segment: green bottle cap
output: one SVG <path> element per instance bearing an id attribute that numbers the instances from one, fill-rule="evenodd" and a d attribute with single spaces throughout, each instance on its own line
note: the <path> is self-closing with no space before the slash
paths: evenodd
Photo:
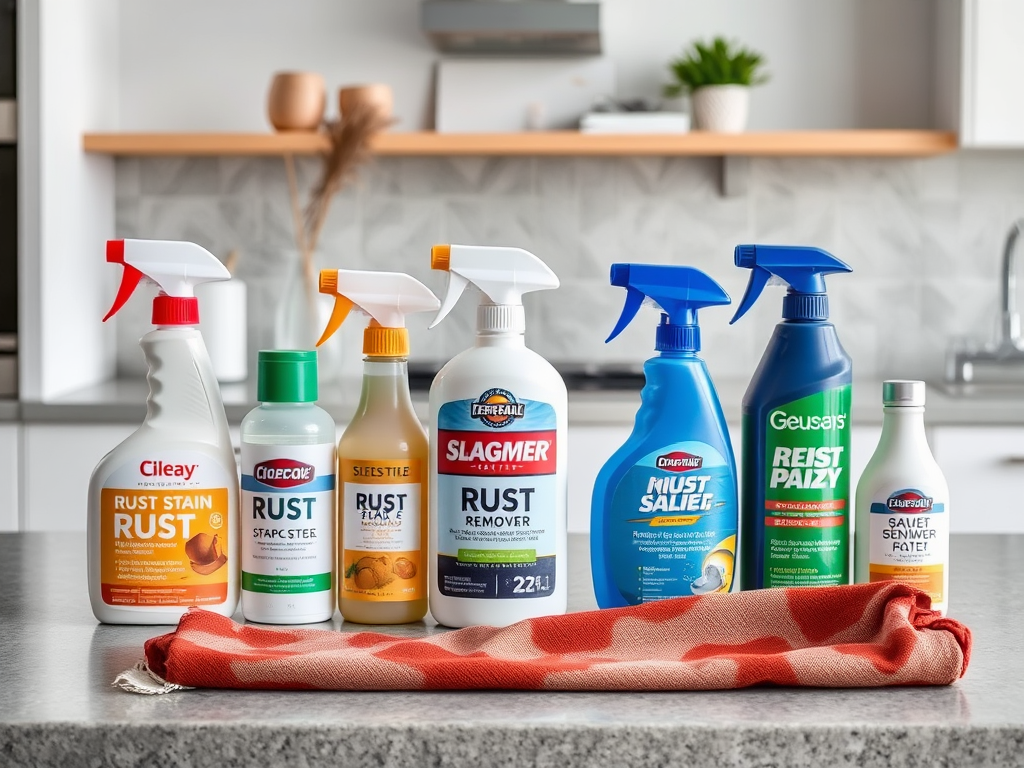
<path id="1" fill-rule="evenodd" d="M 261 350 L 258 354 L 258 365 L 257 400 L 261 402 L 284 403 L 296 403 L 315 402 L 318 397 L 317 364 L 317 355 L 316 351 L 298 350 Z"/>

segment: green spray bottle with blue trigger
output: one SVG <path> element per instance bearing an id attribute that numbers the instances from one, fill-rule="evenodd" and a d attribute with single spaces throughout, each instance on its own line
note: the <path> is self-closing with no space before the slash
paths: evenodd
<path id="1" fill-rule="evenodd" d="M 822 249 L 793 246 L 739 245 L 734 250 L 735 266 L 753 270 L 733 323 L 749 310 L 773 276 L 789 286 L 783 301 L 782 321 L 778 323 L 745 394 L 742 407 L 741 589 L 849 584 L 850 420 L 852 362 L 840 343 L 829 314 L 824 275 L 851 271 L 850 267 Z"/>
<path id="2" fill-rule="evenodd" d="M 700 308 L 730 303 L 729 295 L 705 273 L 692 267 L 619 263 L 611 266 L 611 284 L 627 288 L 625 306 L 608 342 L 615 338 L 631 322 L 645 301 L 652 300 L 662 312 L 655 347 L 659 354 L 644 363 L 645 383 L 632 434 L 600 470 L 593 492 L 591 527 L 591 558 L 596 597 L 600 608 L 620 607 L 680 596 L 729 591 L 733 582 L 738 514 L 735 461 L 728 431 L 717 393 L 704 362 L 698 355 L 701 337 L 696 315 Z"/>

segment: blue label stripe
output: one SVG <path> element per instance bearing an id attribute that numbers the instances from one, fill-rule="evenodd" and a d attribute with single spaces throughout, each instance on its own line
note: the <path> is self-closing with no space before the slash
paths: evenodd
<path id="1" fill-rule="evenodd" d="M 241 482 L 241 490 L 246 491 L 264 493 L 311 493 L 335 490 L 335 476 L 332 474 L 316 476 L 313 481 L 302 485 L 298 485 L 286 488 L 279 488 L 262 483 L 250 475 L 242 475 Z"/>
<path id="2" fill-rule="evenodd" d="M 944 512 L 944 503 L 933 503 L 931 510 L 915 510 L 911 509 L 901 510 L 890 510 L 885 503 L 875 502 L 870 505 L 870 513 L 875 514 L 919 514 L 940 513 Z"/>

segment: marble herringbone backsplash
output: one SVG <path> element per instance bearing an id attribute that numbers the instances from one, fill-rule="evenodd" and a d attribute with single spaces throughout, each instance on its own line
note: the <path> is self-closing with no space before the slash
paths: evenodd
<path id="1" fill-rule="evenodd" d="M 562 279 L 561 289 L 528 297 L 528 344 L 551 360 L 637 363 L 652 354 L 656 314 L 642 313 L 627 332 L 610 344 L 603 343 L 621 308 L 624 292 L 607 284 L 609 265 L 616 261 L 688 264 L 707 270 L 738 302 L 748 273 L 732 266 L 732 246 L 745 241 L 819 245 L 852 265 L 853 274 L 828 278 L 833 321 L 860 377 L 941 377 L 945 349 L 954 335 L 988 339 L 997 321 L 1001 243 L 1013 219 L 1024 215 L 1024 152 L 963 152 L 931 159 L 752 159 L 746 195 L 723 198 L 717 189 L 721 163 L 715 158 L 381 158 L 334 200 L 317 255 L 318 266 L 406 270 L 440 293 L 445 277 L 429 270 L 429 247 L 436 242 L 517 245 L 542 257 Z M 195 240 L 223 258 L 233 248 L 241 252 L 237 274 L 249 284 L 249 353 L 274 345 L 275 310 L 297 261 L 284 165 L 280 159 L 221 158 L 217 159 L 118 159 L 117 164 L 117 236 Z M 781 309 L 782 288 L 768 289 L 755 309 L 732 327 L 730 307 L 702 311 L 703 353 L 714 377 L 746 378 L 752 373 Z M 414 360 L 446 360 L 471 343 L 475 301 L 464 300 L 443 327 L 427 332 L 425 316 L 410 320 Z M 134 301 L 132 313 L 118 318 L 118 360 L 121 374 L 139 374 L 144 368 L 135 340 L 147 327 L 148 303 Z M 339 340 L 348 369 L 358 362 L 359 330 L 353 327 Z M 307 158 L 299 163 L 300 187 L 307 191 L 315 180 L 319 162 Z"/>

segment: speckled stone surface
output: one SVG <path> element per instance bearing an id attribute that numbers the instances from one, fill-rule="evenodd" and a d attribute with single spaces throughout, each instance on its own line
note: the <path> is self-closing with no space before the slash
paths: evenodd
<path id="1" fill-rule="evenodd" d="M 164 628 L 100 626 L 92 617 L 86 592 L 85 543 L 82 534 L 0 534 L 0 767 L 157 766 L 193 768 L 247 766 L 530 766 L 574 767 L 721 766 L 1007 766 L 1024 764 L 1024 656 L 1019 652 L 1024 621 L 1024 535 L 961 535 L 952 537 L 951 612 L 974 631 L 974 652 L 966 678 L 951 687 L 856 690 L 757 689 L 706 693 L 373 693 L 190 691 L 155 697 L 127 694 L 110 686 L 115 675 L 141 657 L 142 642 Z M 571 610 L 593 608 L 586 537 L 571 536 Z M 414 636 L 441 630 L 429 621 L 401 629 Z M 337 619 L 321 626 L 345 631 L 360 630 Z"/>

